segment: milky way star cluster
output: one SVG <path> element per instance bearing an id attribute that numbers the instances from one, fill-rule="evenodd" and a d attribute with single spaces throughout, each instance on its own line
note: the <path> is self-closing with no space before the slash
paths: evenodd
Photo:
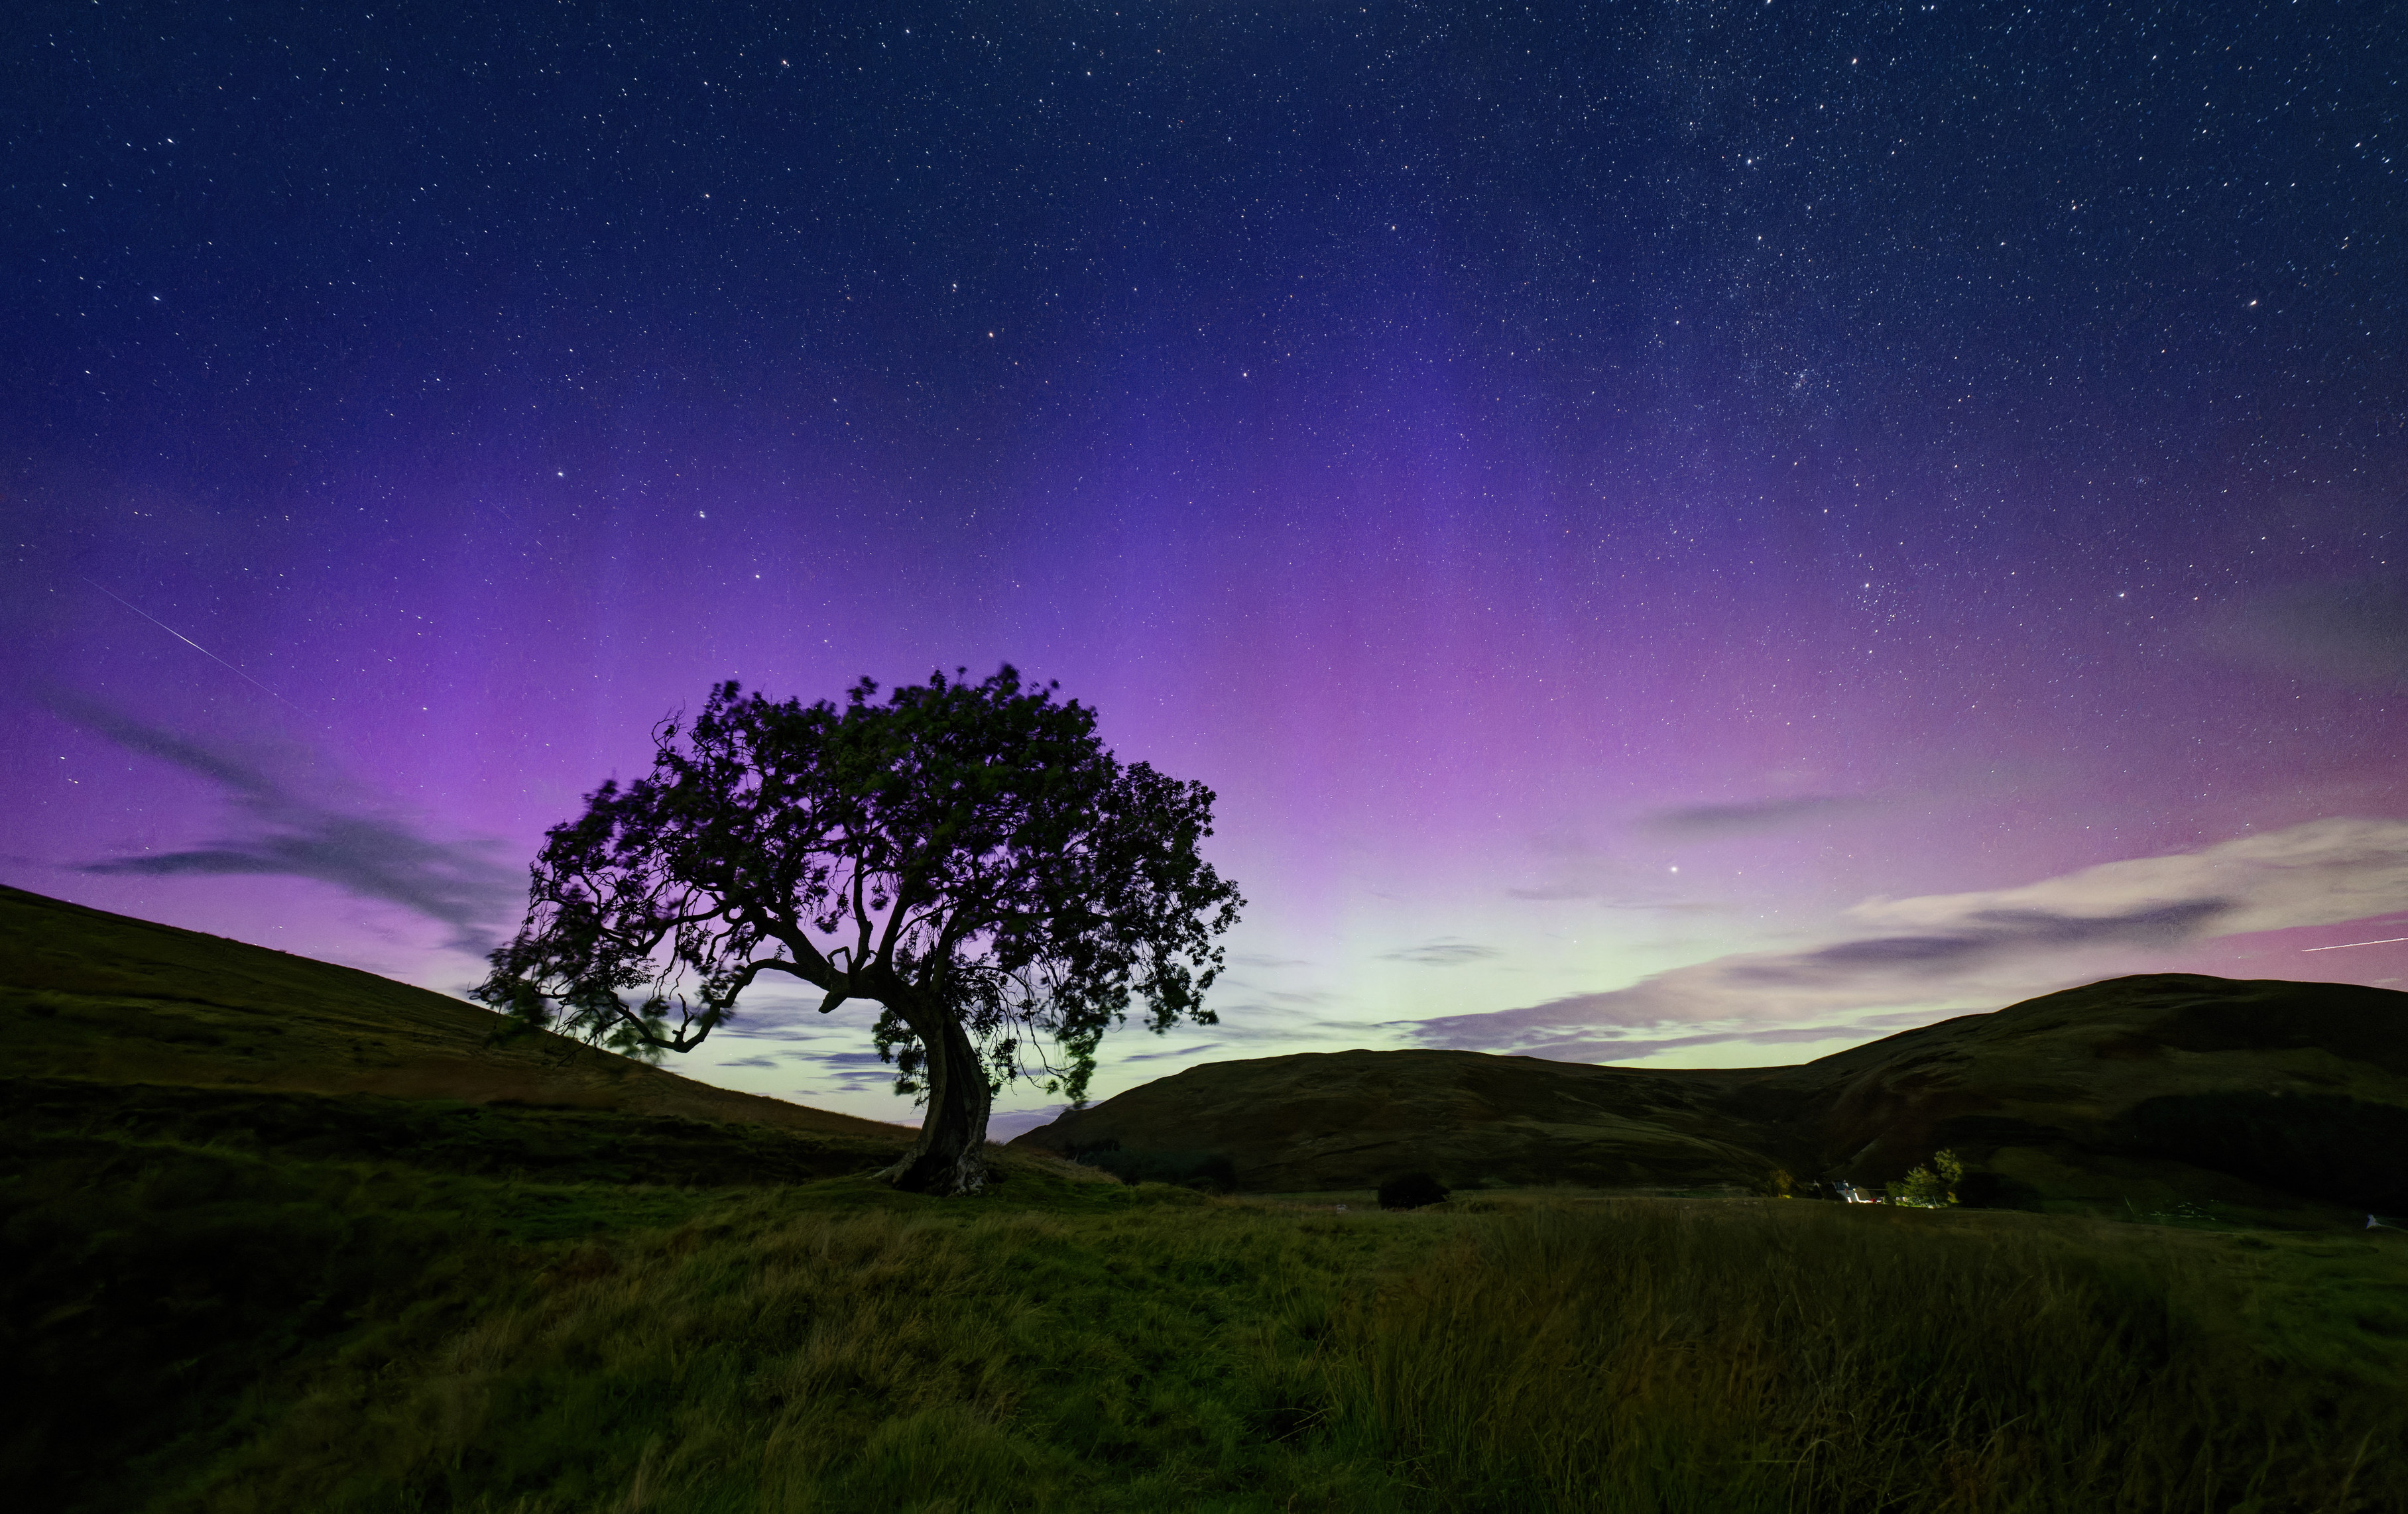
<path id="1" fill-rule="evenodd" d="M 7 522 L 0 876 L 18 885 L 458 989 L 516 923 L 526 858 L 596 783 L 649 765 L 652 725 L 729 676 L 781 698 L 1010 662 L 1099 708 L 1114 750 L 1218 792 L 1217 864 L 1252 899 L 1214 1033 L 1108 1051 L 1099 1094 L 1194 1056 L 1435 1043 L 1592 1059 L 1778 1060 L 2117 969 L 2408 980 L 2408 330 L 2407 26 L 2384 7 L 1856 5 L 886 7 L 192 7 L 151 1 L 28 11 L 7 61 L 0 303 L 0 512 Z M 708 1076 L 888 1108 L 864 1029 L 762 1005 Z"/>

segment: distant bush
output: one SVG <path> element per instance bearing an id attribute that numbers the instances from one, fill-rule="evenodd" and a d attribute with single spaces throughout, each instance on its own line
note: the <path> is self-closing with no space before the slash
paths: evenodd
<path id="1" fill-rule="evenodd" d="M 2276 1189 L 2379 1211 L 2408 1207 L 2408 1109 L 2336 1095 L 2229 1092 L 2160 1096 L 2143 1101 L 2117 1119 L 2118 1131 L 2131 1147 L 2145 1153 L 2244 1177 Z"/>
<path id="2" fill-rule="evenodd" d="M 1930 1164 L 1912 1169 L 1903 1181 L 1886 1184 L 1885 1193 L 1891 1202 L 1906 1207 L 1933 1208 L 1950 1207 L 1959 1203 L 1956 1188 L 1966 1176 L 1965 1166 L 1952 1150 L 1943 1150 L 1935 1153 Z"/>
<path id="3" fill-rule="evenodd" d="M 1448 1198 L 1449 1191 L 1427 1173 L 1416 1172 L 1393 1178 L 1381 1184 L 1378 1190 L 1378 1202 L 1383 1209 L 1398 1210 L 1416 1208 L 1442 1202 Z"/>
<path id="4" fill-rule="evenodd" d="M 1750 1191 L 1759 1196 L 1776 1198 L 1791 1198 L 1838 1201 L 1840 1195 L 1831 1182 L 1822 1179 L 1800 1178 L 1784 1168 L 1775 1167 L 1760 1175 L 1750 1186 Z"/>
<path id="5" fill-rule="evenodd" d="M 1091 1144 L 1071 1148 L 1068 1153 L 1072 1161 L 1099 1168 L 1130 1184 L 1158 1182 L 1225 1193 L 1236 1188 L 1234 1164 L 1226 1154 L 1199 1150 L 1136 1150 L 1124 1148 L 1117 1139 L 1107 1139 Z"/>

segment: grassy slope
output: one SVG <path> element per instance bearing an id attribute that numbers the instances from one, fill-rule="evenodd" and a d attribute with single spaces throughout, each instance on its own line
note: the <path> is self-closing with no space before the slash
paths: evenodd
<path id="1" fill-rule="evenodd" d="M 1894 1179 L 1938 1147 L 1951 1146 L 2067 1209 L 2210 1202 L 2324 1223 L 2338 1212 L 2232 1177 L 2120 1148 L 2114 1117 L 2147 1098 L 2200 1092 L 2318 1093 L 2408 1107 L 2408 993 L 2361 987 L 2166 975 L 2112 980 L 1896 1036 L 1799 1066 L 1773 1069 L 1641 1071 L 1455 1051 L 1351 1051 L 1210 1064 L 1147 1084 L 1021 1136 L 1017 1145 L 1052 1150 L 1111 1137 L 1132 1149 L 1208 1149 L 1232 1157 L 1242 1186 L 1281 1192 L 1357 1187 L 1420 1167 L 1454 1183 L 1566 1181 L 1612 1185 L 1751 1185 L 1770 1168 L 1874 1182 Z"/>
<path id="2" fill-rule="evenodd" d="M 1746 1183 L 1771 1168 L 1758 1130 L 1722 1107 L 1730 1076 L 1715 1072 L 1667 1074 L 1450 1050 L 1354 1051 L 1211 1063 L 1148 1083 L 1022 1136 L 1014 1145 L 1048 1150 L 1111 1137 L 1129 1149 L 1206 1148 L 1232 1157 L 1240 1187 L 1254 1191 L 1308 1192 L 1368 1188 L 1401 1171 L 1436 1170 L 1449 1182 L 1638 1184 Z"/>
<path id="3" fill-rule="evenodd" d="M 1038 1511 L 1826 1510 L 2388 1509 L 2405 1507 L 2408 1267 L 2390 1238 L 2219 1235 L 2008 1214 L 1940 1215 L 1767 1201 L 1635 1201 L 1491 1213 L 1336 1214 L 1165 1190 L 1082 1185 L 1026 1170 L 1009 1199 L 946 1204 L 872 1193 L 854 1178 L 722 1197 L 667 1228 L 632 1227 L 452 1269 L 408 1308 L 384 1308 L 307 1371 L 254 1396 L 229 1434 L 153 1483 L 152 1507 L 227 1511 L 294 1509 Z"/>
<path id="4" fill-rule="evenodd" d="M 902 1128 L 713 1087 L 541 1033 L 493 1045 L 499 1018 L 476 1006 L 348 968 L 88 908 L 0 886 L 0 997 L 15 1011 L 8 1025 L 19 1073 L 110 1086 L 144 1084 L 536 1106 L 765 1125 L 807 1136 L 838 1137 L 893 1147 L 910 1139 Z"/>
<path id="5" fill-rule="evenodd" d="M 179 1464 L 227 1433 L 211 1422 L 227 1399 L 271 1367 L 310 1358 L 353 1332 L 360 1315 L 413 1296 L 453 1270 L 499 1266 L 510 1245 L 681 1218 L 720 1186 L 805 1181 L 881 1164 L 910 1138 L 908 1130 L 709 1086 L 538 1032 L 495 1045 L 499 1019 L 478 1007 L 349 969 L 0 888 L 0 1016 L 14 1055 L 0 1086 L 0 1357 L 31 1366 L 0 1378 L 0 1480 L 59 1494 L 81 1486 L 104 1507 L 151 1464 Z"/>
<path id="6" fill-rule="evenodd" d="M 2408 1235 L 2215 1233 L 2014 1214 L 1928 1214 L 1752 1201 L 1525 1204 L 1493 1197 L 1404 1216 L 1129 1187 L 1017 1152 L 993 1196 L 952 1203 L 896 1194 L 858 1175 L 779 1183 L 856 1139 L 871 1160 L 895 1136 L 704 1118 L 648 1068 L 514 1064 L 438 1027 L 481 1036 L 490 1016 L 356 974 L 85 912 L 42 913 L 0 897 L 0 921 L 42 920 L 40 959 L 0 932 L 0 1017 L 54 1055 L 10 1093 L 0 1189 L 0 1484 L 42 1509 L 938 1510 L 2322 1509 L 2408 1507 L 2408 1468 L 2378 1451 L 2408 1437 Z M 464 1070 L 449 1099 L 358 1091 L 395 1067 Z M 538 1097 L 496 1103 L 497 1065 Z M 222 1039 L 149 1044 L 193 1024 Z M 347 1063 L 349 1036 L 383 1048 Z"/>
<path id="7" fill-rule="evenodd" d="M 1760 1078 L 1744 1094 L 1784 1110 L 1791 1129 L 1811 1134 L 1814 1158 L 1852 1164 L 1859 1176 L 1885 1179 L 1940 1145 L 1965 1149 L 2065 1197 L 2119 1201 L 2138 1188 L 2203 1191 L 2219 1186 L 2208 1173 L 2119 1159 L 2112 1127 L 2117 1114 L 2146 1099 L 2175 1094 L 2230 1091 L 2336 1095 L 2408 1107 L 2408 993 L 2358 985 L 2228 979 L 2194 975 L 2147 975 L 2102 981 L 1914 1031 Z"/>

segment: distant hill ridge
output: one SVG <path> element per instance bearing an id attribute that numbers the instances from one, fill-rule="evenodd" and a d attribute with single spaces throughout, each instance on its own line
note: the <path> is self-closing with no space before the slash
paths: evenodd
<path id="1" fill-rule="evenodd" d="M 1767 1187 L 1777 1176 L 1879 1184 L 1947 1146 L 1974 1162 L 1980 1196 L 2042 1207 L 2207 1199 L 2256 1207 L 2322 1201 L 2408 1211 L 2408 993 L 2349 985 L 2159 975 L 2116 978 L 1921 1028 L 1793 1067 L 1655 1071 L 1443 1050 L 1344 1051 L 1206 1064 L 1133 1090 L 1020 1136 L 1016 1149 L 1066 1153 L 1112 1141 L 1131 1151 L 1209 1153 L 1241 1189 L 1268 1192 L 1355 1191 L 1420 1169 L 1454 1186 Z M 863 1168 L 909 1143 L 910 1130 L 705 1084 L 541 1032 L 497 1041 L 500 1018 L 476 1006 L 351 969 L 0 887 L 0 1001 L 17 1052 L 4 1084 L 8 1130 L 140 1129 L 182 1141 L 246 1138 L 348 1155 L 622 1182 L 776 1182 Z"/>
<path id="2" fill-rule="evenodd" d="M 1455 1185 L 1762 1186 L 1782 1171 L 1802 1179 L 1891 1181 L 1943 1146 L 1974 1159 L 1989 1191 L 2032 1201 L 2086 1201 L 2159 1189 L 2257 1202 L 2303 1188 L 2253 1157 L 2220 1158 L 2222 1168 L 2173 1161 L 2164 1150 L 2170 1119 L 2314 1112 L 2345 1147 L 2408 1116 L 2408 993 L 2351 985 L 2153 974 L 2112 979 L 1910 1031 L 1795 1067 L 1657 1071 L 1446 1050 L 1347 1051 L 1204 1064 L 1026 1132 L 1013 1143 L 1064 1153 L 1113 1141 L 1127 1150 L 1204 1150 L 1227 1158 L 1241 1188 L 1295 1192 L 1360 1189 L 1417 1168 Z"/>
<path id="3" fill-rule="evenodd" d="M 654 1175 L 636 1156 L 612 1180 L 773 1180 L 848 1169 L 910 1143 L 910 1129 L 712 1086 L 544 1032 L 495 1038 L 503 1019 L 478 1006 L 352 969 L 0 886 L 0 1015 L 7 1018 L 13 1055 L 7 1071 L 12 1119 L 55 1127 L 79 1121 L 133 1122 L 202 1139 L 248 1129 L 334 1143 L 348 1156 L 389 1139 L 421 1154 L 464 1145 L 447 1133 L 475 1125 L 485 1156 L 547 1171 L 548 1150 L 594 1150 L 595 1139 L 566 1137 L 572 1129 L 617 1145 L 639 1144 L 666 1165 Z M 758 1130 L 760 1136 L 666 1130 L 675 1121 Z M 432 1107 L 465 1106 L 474 1113 L 444 1116 Z"/>

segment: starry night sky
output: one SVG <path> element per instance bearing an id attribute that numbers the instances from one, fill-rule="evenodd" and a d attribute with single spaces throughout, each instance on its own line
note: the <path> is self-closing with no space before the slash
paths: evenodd
<path id="1" fill-rule="evenodd" d="M 1220 793 L 1214 861 L 1252 899 L 1212 1032 L 1109 1039 L 1099 1095 L 1208 1057 L 1420 1044 L 1664 1064 L 1777 1064 L 2122 970 L 2408 982 L 2408 12 L 2372 3 L 2059 7 L 1799 4 L 802 7 L 624 4 L 202 7 L 111 0 L 20 8 L 0 92 L 0 508 L 9 548 L 0 606 L 0 879 L 49 893 L 460 990 L 515 921 L 527 858 L 601 778 L 644 768 L 652 723 L 731 675 L 781 698 L 1009 661 L 1098 708 L 1114 749 Z M 856 1013 L 823 1021 L 772 996 L 678 1071 L 899 1120 Z"/>

